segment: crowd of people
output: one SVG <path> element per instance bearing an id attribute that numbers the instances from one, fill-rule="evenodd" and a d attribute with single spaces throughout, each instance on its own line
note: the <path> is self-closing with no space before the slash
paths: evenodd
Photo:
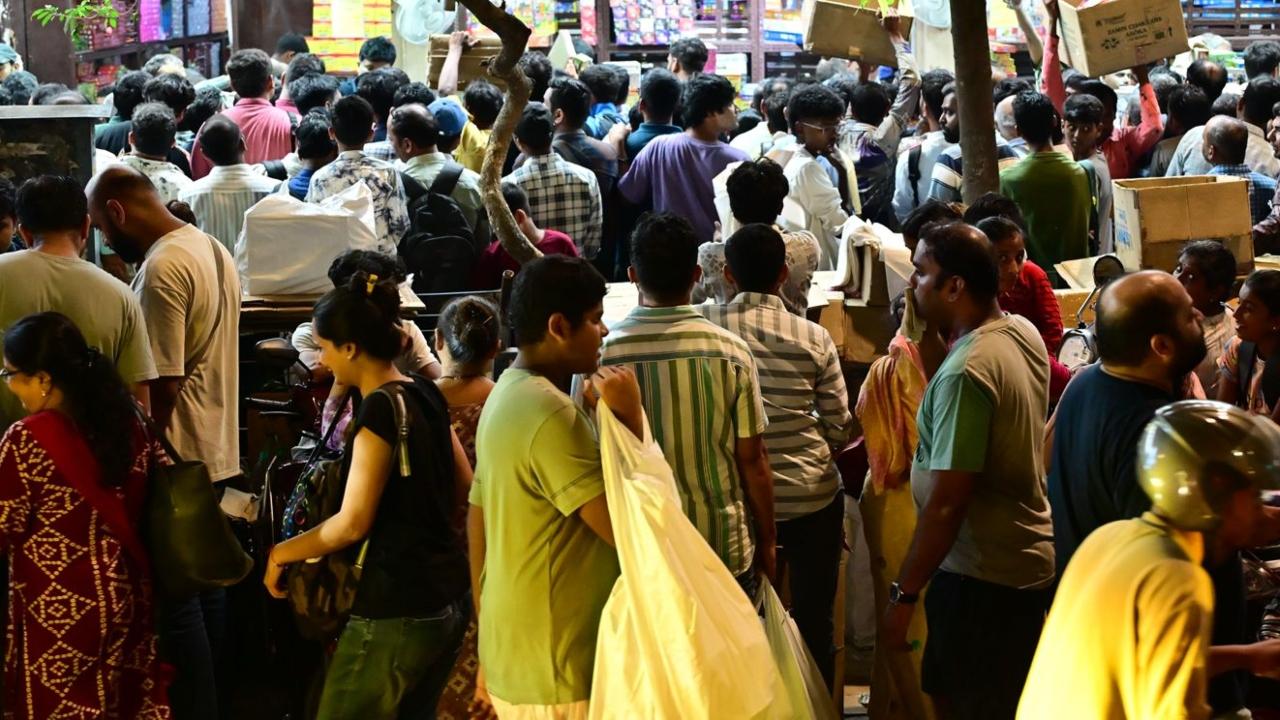
<path id="1" fill-rule="evenodd" d="M 320 718 L 470 717 L 587 718 L 601 614 L 619 572 L 594 410 L 602 401 L 633 435 L 662 449 L 687 517 L 752 603 L 764 583 L 787 583 L 790 612 L 826 686 L 838 688 L 835 608 L 849 504 L 860 514 L 871 571 L 854 579 L 877 608 L 871 710 L 881 718 L 1247 717 L 1250 675 L 1280 674 L 1280 640 L 1262 640 L 1247 608 L 1242 551 L 1280 542 L 1280 510 L 1260 502 L 1260 490 L 1280 484 L 1280 360 L 1280 270 L 1256 270 L 1237 286 L 1238 259 L 1219 237 L 1188 242 L 1174 267 L 1133 272 L 1108 284 L 1096 304 L 1096 363 L 1077 369 L 1063 364 L 1057 264 L 1115 251 L 1112 181 L 1166 175 L 1230 175 L 1246 181 L 1255 253 L 1280 248 L 1280 42 L 1260 41 L 1246 49 L 1243 78 L 1204 58 L 1177 74 L 1167 63 L 1136 67 L 1124 78 L 1088 78 L 1059 64 L 1057 0 L 1046 0 L 1047 42 L 1029 44 L 1039 77 L 998 77 L 991 100 L 999 189 L 964 205 L 957 80 L 948 69 L 918 67 L 897 17 L 882 21 L 898 57 L 895 71 L 827 59 L 813 78 L 765 78 L 743 111 L 732 82 L 706 70 L 708 48 L 691 37 L 672 44 L 666 66 L 645 70 L 633 106 L 629 73 L 610 64 L 560 68 L 532 49 L 518 63 L 534 87 L 503 160 L 501 192 L 520 235 L 542 255 L 521 265 L 494 236 L 478 175 L 505 96 L 487 81 L 458 76 L 472 39 L 455 32 L 435 88 L 406 75 L 386 37 L 364 42 L 355 78 L 335 78 L 299 35 L 284 35 L 274 51 L 237 50 L 221 78 L 202 79 L 171 54 L 157 55 L 107 88 L 113 117 L 96 129 L 94 174 L 87 186 L 54 174 L 0 183 L 0 379 L 0 535 L 9 563 L 5 717 L 227 718 L 226 642 L 235 629 L 222 588 L 179 599 L 158 595 L 141 532 L 148 475 L 171 460 L 155 432 L 222 484 L 241 475 L 239 322 L 245 213 L 273 195 L 316 204 L 362 185 L 371 197 L 373 246 L 322 258 L 333 286 L 290 339 L 314 381 L 331 384 L 319 425 L 345 481 L 340 508 L 263 556 L 265 593 L 283 599 L 289 567 L 328 555 L 350 556 L 362 570 L 349 618 L 327 654 L 314 709 Z M 829 331 L 807 317 L 815 273 L 839 267 L 855 232 L 900 234 L 914 271 L 890 310 L 900 331 L 858 382 Z M 472 248 L 465 272 L 447 267 L 458 296 L 424 327 L 402 314 L 401 286 L 441 272 L 404 247 L 445 238 Z M 76 90 L 38 82 L 0 45 L 0 103 L 85 104 Z M 637 307 L 605 323 L 608 282 L 635 284 Z M 850 445 L 866 450 L 867 477 L 843 476 L 838 461 Z M 516 273 L 504 312 L 489 300 L 507 270 Z M 495 361 L 511 337 L 515 356 L 495 377 Z"/>

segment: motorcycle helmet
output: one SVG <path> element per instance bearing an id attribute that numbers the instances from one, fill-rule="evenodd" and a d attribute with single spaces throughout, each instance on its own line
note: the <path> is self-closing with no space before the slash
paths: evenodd
<path id="1" fill-rule="evenodd" d="M 1138 448 L 1139 483 L 1152 501 L 1152 511 L 1175 527 L 1191 531 L 1210 531 L 1220 524 L 1220 513 L 1231 494 L 1241 489 L 1240 482 L 1247 482 L 1255 491 L 1280 487 L 1280 427 L 1270 420 L 1224 403 L 1201 400 L 1176 402 L 1160 409 L 1144 429 Z"/>

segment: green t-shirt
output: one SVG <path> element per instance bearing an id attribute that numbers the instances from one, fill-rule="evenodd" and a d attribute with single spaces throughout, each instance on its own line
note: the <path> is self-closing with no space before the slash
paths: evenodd
<path id="1" fill-rule="evenodd" d="M 480 590 L 479 652 L 490 692 L 507 703 L 543 705 L 578 702 L 589 698 L 598 626 L 603 607 L 620 572 L 615 551 L 576 515 L 578 509 L 604 492 L 600 454 L 593 424 L 571 400 L 544 377 L 519 369 L 506 369 L 487 401 L 476 432 L 477 466 L 469 503 L 484 509 L 486 555 Z"/>
<path id="2" fill-rule="evenodd" d="M 1023 212 L 1028 231 L 1026 242 L 1028 257 L 1056 279 L 1055 264 L 1063 261 L 1087 257 L 1089 253 L 1089 237 L 1092 195 L 1087 174 L 1074 160 L 1057 151 L 1036 152 L 1000 172 L 999 192 L 1014 201 Z"/>
<path id="3" fill-rule="evenodd" d="M 952 470 L 979 473 L 959 534 L 940 569 L 1015 588 L 1045 588 L 1054 578 L 1053 533 L 1046 491 L 1042 447 L 1047 411 L 1049 370 L 1047 350 L 1036 328 L 1022 316 L 1008 315 L 967 334 L 955 344 L 929 384 L 917 413 L 919 440 L 912 468 L 912 491 L 918 509 L 924 507 L 936 484 L 932 471 Z"/>

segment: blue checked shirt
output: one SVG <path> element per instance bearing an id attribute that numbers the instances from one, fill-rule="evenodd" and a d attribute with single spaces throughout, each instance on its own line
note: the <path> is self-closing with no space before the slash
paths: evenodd
<path id="1" fill-rule="evenodd" d="M 1208 171 L 1208 175 L 1232 176 L 1245 178 L 1249 185 L 1249 198 L 1252 223 L 1257 224 L 1266 219 L 1271 212 L 1271 204 L 1277 190 L 1277 181 L 1267 176 L 1252 170 L 1250 166 L 1244 164 L 1216 165 Z"/>
<path id="2" fill-rule="evenodd" d="M 379 251 L 394 255 L 400 241 L 410 227 L 406 195 L 400 175 L 393 165 L 384 161 L 368 157 L 362 151 L 343 151 L 335 161 L 315 172 L 306 198 L 306 202 L 317 202 L 342 192 L 357 183 L 364 183 L 372 194 Z"/>
<path id="3" fill-rule="evenodd" d="M 519 186 L 527 193 L 535 224 L 540 227 L 558 230 L 572 237 L 583 258 L 594 259 L 600 247 L 603 222 L 602 201 L 598 182 L 592 170 L 567 162 L 553 152 L 547 155 L 528 157 L 524 163 L 502 180 Z"/>

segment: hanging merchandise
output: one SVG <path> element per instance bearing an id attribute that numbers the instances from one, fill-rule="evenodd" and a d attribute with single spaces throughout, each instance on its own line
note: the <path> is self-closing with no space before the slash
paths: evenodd
<path id="1" fill-rule="evenodd" d="M 598 635 L 589 714 L 591 720 L 619 720 L 635 718 L 679 718 L 690 720 L 795 718 L 759 615 L 739 584 L 683 512 L 670 467 L 648 430 L 642 443 L 601 403 L 597 408 L 604 484 L 621 573 L 603 610 Z"/>
<path id="2" fill-rule="evenodd" d="M 683 36 L 693 34 L 695 30 L 695 4 L 678 0 L 646 0 L 642 2 L 623 0 L 610 0 L 615 38 L 618 46 L 668 45 Z"/>

